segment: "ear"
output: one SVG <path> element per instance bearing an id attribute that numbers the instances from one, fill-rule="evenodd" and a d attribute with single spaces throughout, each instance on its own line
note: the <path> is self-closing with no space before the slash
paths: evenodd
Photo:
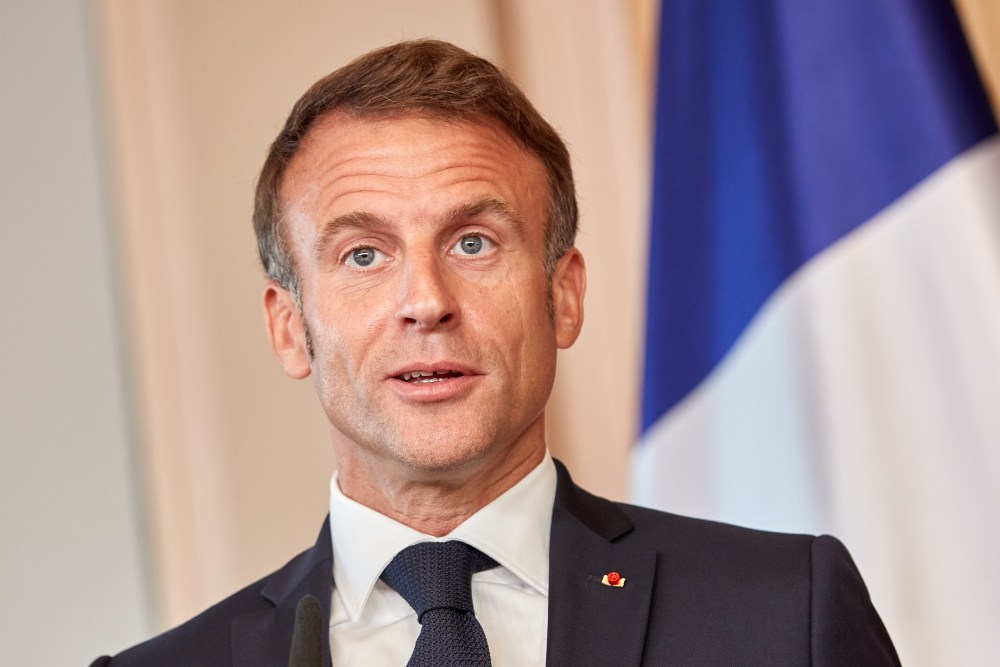
<path id="1" fill-rule="evenodd" d="M 299 310 L 291 293 L 273 280 L 269 280 L 263 294 L 263 304 L 266 327 L 273 353 L 287 375 L 295 379 L 303 379 L 311 373 L 310 360 L 306 343 L 306 330 Z"/>
<path id="2" fill-rule="evenodd" d="M 583 323 L 584 301 L 586 286 L 586 273 L 584 260 L 581 253 L 576 247 L 572 247 L 558 261 L 552 277 L 552 291 L 554 322 L 557 346 L 563 349 L 570 347 L 578 337 Z"/>

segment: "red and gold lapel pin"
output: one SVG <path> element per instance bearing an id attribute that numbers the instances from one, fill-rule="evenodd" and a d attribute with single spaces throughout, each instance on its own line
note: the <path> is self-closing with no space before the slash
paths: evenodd
<path id="1" fill-rule="evenodd" d="M 624 586 L 626 579 L 617 572 L 615 571 L 611 571 L 603 576 L 601 582 L 603 585 L 620 588 Z"/>

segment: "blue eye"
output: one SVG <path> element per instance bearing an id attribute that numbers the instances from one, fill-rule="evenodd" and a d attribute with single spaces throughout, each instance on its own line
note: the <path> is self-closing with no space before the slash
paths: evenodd
<path id="1" fill-rule="evenodd" d="M 371 247 L 361 247 L 353 249 L 349 252 L 345 262 L 348 266 L 359 268 L 367 268 L 372 266 L 377 262 L 386 260 L 386 256 L 380 251 Z"/>
<path id="2" fill-rule="evenodd" d="M 481 253 L 485 250 L 489 250 L 492 246 L 492 242 L 485 237 L 477 234 L 472 234 L 461 237 L 452 249 L 452 252 L 464 255 L 476 255 Z"/>

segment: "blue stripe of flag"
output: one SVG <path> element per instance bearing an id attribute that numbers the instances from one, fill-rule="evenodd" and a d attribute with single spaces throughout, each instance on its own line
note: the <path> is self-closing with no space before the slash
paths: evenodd
<path id="1" fill-rule="evenodd" d="M 661 19 L 642 426 L 644 431 L 700 383 L 727 352 L 768 297 L 801 265 L 882 209 L 956 155 L 997 130 L 952 5 L 943 0 L 663 0 Z"/>

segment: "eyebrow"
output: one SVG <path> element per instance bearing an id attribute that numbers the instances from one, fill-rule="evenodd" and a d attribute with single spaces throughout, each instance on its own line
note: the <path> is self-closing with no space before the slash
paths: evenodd
<path id="1" fill-rule="evenodd" d="M 491 196 L 477 200 L 457 205 L 442 216 L 446 227 L 453 227 L 485 213 L 493 214 L 501 218 L 512 227 L 519 237 L 523 239 L 525 232 L 525 224 L 523 219 L 503 200 Z M 339 216 L 325 223 L 313 244 L 313 253 L 316 258 L 323 256 L 334 239 L 346 230 L 357 230 L 378 231 L 391 225 L 385 218 L 366 211 L 354 211 Z"/>
<path id="2" fill-rule="evenodd" d="M 354 211 L 337 217 L 325 223 L 313 244 L 314 257 L 319 258 L 326 254 L 327 249 L 334 239 L 345 230 L 363 230 L 376 231 L 389 226 L 388 222 L 382 218 L 366 211 Z"/>
<path id="3" fill-rule="evenodd" d="M 525 222 L 504 200 L 492 197 L 488 197 L 457 206 L 447 213 L 445 217 L 448 226 L 453 226 L 486 213 L 490 213 L 503 219 L 514 228 L 515 232 L 520 236 L 524 235 Z"/>

